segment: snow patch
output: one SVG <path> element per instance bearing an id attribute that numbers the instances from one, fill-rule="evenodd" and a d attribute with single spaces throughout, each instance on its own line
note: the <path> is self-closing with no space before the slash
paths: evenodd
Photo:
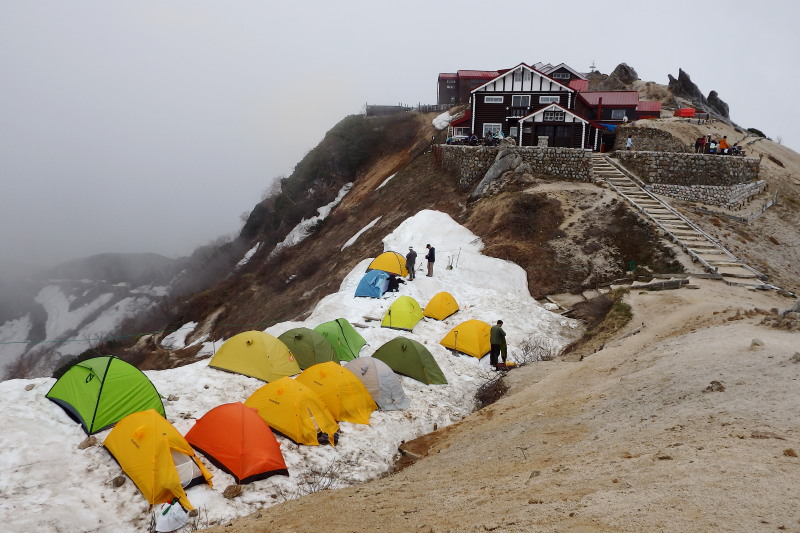
<path id="1" fill-rule="evenodd" d="M 448 127 L 453 118 L 448 112 L 444 112 L 433 119 L 432 122 L 433 126 L 439 130 L 443 130 Z"/>
<path id="2" fill-rule="evenodd" d="M 396 176 L 396 173 L 395 173 L 385 179 L 375 190 L 377 190 L 381 188 L 385 185 L 393 178 Z"/>
<path id="3" fill-rule="evenodd" d="M 401 335 L 426 345 L 442 370 L 449 384 L 429 386 L 406 377 L 399 377 L 412 404 L 406 411 L 373 412 L 368 426 L 341 422 L 338 446 L 299 446 L 282 437 L 277 437 L 291 476 L 275 476 L 249 484 L 241 496 L 230 501 L 222 495 L 225 487 L 234 483 L 233 478 L 200 456 L 214 476 L 214 488 L 204 485 L 190 488 L 186 495 L 212 525 L 219 525 L 300 492 L 312 470 L 327 469 L 333 476 L 333 487 L 344 487 L 377 478 L 391 470 L 399 444 L 461 420 L 473 410 L 476 390 L 491 376 L 486 359 L 455 355 L 438 343 L 451 329 L 464 320 L 505 321 L 510 360 L 519 356 L 518 345 L 532 335 L 547 339 L 557 349 L 574 339 L 574 322 L 544 310 L 527 292 L 525 271 L 513 263 L 481 255 L 482 242 L 444 213 L 425 210 L 402 223 L 383 240 L 385 249 L 431 244 L 438 249 L 433 278 L 422 276 L 380 299 L 354 297 L 355 288 L 372 258 L 365 258 L 344 278 L 339 291 L 323 298 L 305 321 L 279 323 L 265 330 L 276 336 L 294 327 L 313 327 L 325 321 L 343 317 L 354 323 L 365 322 L 365 316 L 381 317 L 400 294 L 413 297 L 424 307 L 433 295 L 441 291 L 452 292 L 462 309 L 444 321 L 424 319 L 409 333 L 380 327 L 378 322 L 369 322 L 358 330 L 368 343 L 359 356 L 369 357 L 384 343 Z M 0 493 L 14 496 L 0 499 L 0 518 L 6 531 L 62 532 L 66 523 L 70 531 L 110 531 L 130 533 L 148 530 L 151 508 L 130 479 L 116 489 L 108 482 L 123 472 L 110 454 L 99 445 L 80 450 L 76 446 L 86 437 L 82 429 L 58 406 L 44 397 L 54 382 L 52 378 L 0 381 L 0 397 L 4 403 L 0 413 Z M 265 383 L 256 379 L 211 368 L 205 359 L 186 366 L 167 370 L 145 372 L 165 400 L 167 418 L 181 434 L 186 434 L 198 418 L 223 403 L 243 401 Z M 219 340 L 204 343 L 200 354 L 209 355 L 223 343 Z M 186 339 L 175 335 L 170 341 L 179 346 Z M 95 435 L 101 443 L 110 430 Z M 458 258 L 447 268 L 447 256 Z"/>
<path id="4" fill-rule="evenodd" d="M 342 199 L 352 187 L 352 183 L 346 183 L 340 190 L 336 198 L 328 204 L 318 209 L 318 215 L 308 219 L 304 219 L 279 243 L 275 246 L 274 250 L 270 253 L 270 258 L 282 249 L 293 246 L 303 241 L 310 233 L 314 225 L 326 218 L 334 207 L 340 203 Z"/>
<path id="5" fill-rule="evenodd" d="M 186 347 L 186 337 L 195 329 L 198 324 L 197 322 L 188 322 L 175 331 L 164 337 L 161 342 L 161 346 L 167 349 L 181 349 Z"/>
<path id="6" fill-rule="evenodd" d="M 247 251 L 241 260 L 237 264 L 234 268 L 234 270 L 238 270 L 242 267 L 248 263 L 251 258 L 260 247 L 261 243 L 257 243 L 257 244 Z"/>
<path id="7" fill-rule="evenodd" d="M 341 251 L 348 247 L 355 243 L 359 236 L 374 226 L 374 225 L 383 217 L 379 216 L 364 227 L 360 230 L 354 235 L 346 242 L 344 244 L 341 248 Z"/>

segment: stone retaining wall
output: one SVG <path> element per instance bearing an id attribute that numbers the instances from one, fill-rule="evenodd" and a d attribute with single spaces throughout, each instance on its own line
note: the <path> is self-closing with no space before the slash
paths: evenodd
<path id="1" fill-rule="evenodd" d="M 582 181 L 590 181 L 592 172 L 591 151 L 582 149 L 547 147 L 530 147 L 502 146 L 503 152 L 510 152 L 521 157 L 525 171 L 552 176 L 555 178 Z M 461 189 L 467 189 L 482 178 L 495 161 L 500 147 L 480 147 L 449 145 L 441 145 L 441 167 L 457 175 Z"/>
<path id="2" fill-rule="evenodd" d="M 626 139 L 630 135 L 632 139 L 632 151 L 648 151 L 671 152 L 687 153 L 693 151 L 693 146 L 688 146 L 671 134 L 665 131 L 653 128 L 635 126 L 623 126 L 617 127 L 614 145 L 615 151 L 625 151 Z"/>
<path id="3" fill-rule="evenodd" d="M 767 181 L 759 181 L 749 183 L 730 186 L 696 185 L 689 186 L 665 184 L 652 184 L 645 188 L 654 193 L 668 196 L 682 200 L 697 202 L 719 206 L 729 209 L 741 209 L 752 197 L 766 189 Z"/>
<path id="4" fill-rule="evenodd" d="M 754 196 L 766 189 L 766 182 L 758 181 L 759 169 L 759 160 L 734 156 L 669 152 L 643 151 L 619 151 L 614 155 L 624 166 L 644 181 L 648 189 L 657 194 L 662 194 L 683 200 L 699 202 L 735 209 L 741 207 Z"/>
<path id="5" fill-rule="evenodd" d="M 648 184 L 667 184 L 688 186 L 697 185 L 732 186 L 759 180 L 759 160 L 735 156 L 647 151 L 619 151 L 614 155 L 622 164 Z"/>

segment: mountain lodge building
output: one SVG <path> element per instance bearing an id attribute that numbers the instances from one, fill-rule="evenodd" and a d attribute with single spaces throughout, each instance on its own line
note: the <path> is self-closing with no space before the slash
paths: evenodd
<path id="1" fill-rule="evenodd" d="M 497 71 L 490 79 L 491 71 L 459 71 L 454 74 L 439 74 L 439 99 L 450 98 L 469 104 L 468 110 L 463 117 L 451 123 L 452 136 L 468 135 L 472 132 L 479 136 L 500 131 L 506 136 L 515 137 L 519 146 L 541 146 L 600 149 L 603 134 L 621 123 L 642 118 L 660 116 L 660 102 L 640 102 L 638 91 L 588 91 L 588 79 L 563 63 L 557 66 L 537 64 L 532 66 L 522 63 L 511 69 Z M 469 98 L 461 98 L 468 86 L 474 86 L 469 92 Z M 450 83 L 450 92 L 442 93 L 443 79 L 445 87 Z M 462 84 L 461 73 L 469 73 Z"/>

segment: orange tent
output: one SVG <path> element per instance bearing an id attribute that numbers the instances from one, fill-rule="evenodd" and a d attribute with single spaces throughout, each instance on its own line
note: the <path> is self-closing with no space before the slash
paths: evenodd
<path id="1" fill-rule="evenodd" d="M 200 451 L 216 466 L 232 475 L 239 485 L 266 478 L 273 475 L 289 475 L 280 447 L 271 429 L 259 415 L 256 408 L 248 407 L 238 402 L 218 406 L 199 419 L 185 437 L 194 448 Z"/>

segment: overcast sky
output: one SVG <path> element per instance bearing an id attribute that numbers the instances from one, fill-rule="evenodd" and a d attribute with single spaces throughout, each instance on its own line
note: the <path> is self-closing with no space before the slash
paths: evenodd
<path id="1" fill-rule="evenodd" d="M 240 214 L 253 208 L 274 176 L 290 174 L 295 164 L 342 117 L 362 111 L 365 103 L 435 103 L 437 73 L 466 69 L 499 69 L 525 62 L 565 63 L 582 72 L 593 62 L 606 74 L 622 61 L 636 69 L 641 79 L 664 83 L 682 67 L 705 94 L 714 89 L 730 105 L 732 119 L 745 127 L 756 127 L 794 149 L 800 147 L 798 99 L 798 3 L 786 1 L 666 4 L 650 8 L 638 2 L 575 1 L 568 3 L 467 1 L 305 1 L 301 2 L 225 1 L 0 0 L 0 243 L 3 260 L 43 265 L 103 252 L 154 252 L 177 258 L 222 235 L 233 235 L 241 227 Z"/>

